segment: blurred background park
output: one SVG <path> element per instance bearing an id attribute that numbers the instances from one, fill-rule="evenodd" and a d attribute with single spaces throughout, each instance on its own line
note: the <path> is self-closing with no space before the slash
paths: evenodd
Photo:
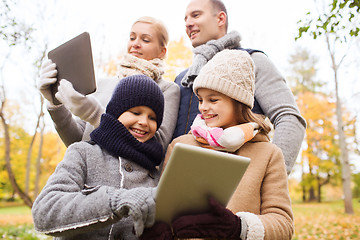
<path id="1" fill-rule="evenodd" d="M 229 16 L 229 30 L 236 30 L 242 35 L 242 47 L 259 49 L 265 52 L 282 73 L 293 92 L 300 110 L 308 125 L 305 138 L 295 166 L 289 177 L 289 186 L 295 217 L 295 239 L 360 239 L 360 118 L 360 88 L 359 73 L 360 65 L 359 14 L 360 2 L 356 0 L 302 0 L 290 1 L 282 0 L 266 1 L 224 0 Z M 47 52 L 84 31 L 90 32 L 96 77 L 115 76 L 117 64 L 125 52 L 130 26 L 137 18 L 147 15 L 161 19 L 168 28 L 170 36 L 165 79 L 173 81 L 176 75 L 192 63 L 192 47 L 185 33 L 184 14 L 188 1 L 146 0 L 123 1 L 109 0 L 97 1 L 93 0 L 31 1 L 0 0 L 0 157 L 0 238 L 5 239 L 51 239 L 34 232 L 30 210 L 32 203 L 63 156 L 66 148 L 57 135 L 43 100 L 36 87 L 41 62 L 46 58 Z"/>

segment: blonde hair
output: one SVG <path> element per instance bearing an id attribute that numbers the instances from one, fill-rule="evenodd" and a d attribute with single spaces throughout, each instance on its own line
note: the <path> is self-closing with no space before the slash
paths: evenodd
<path id="1" fill-rule="evenodd" d="M 160 44 L 162 47 L 166 47 L 168 43 L 169 39 L 168 31 L 167 30 L 165 26 L 161 20 L 153 18 L 154 17 L 144 16 L 136 20 L 133 24 L 134 25 L 139 22 L 144 23 L 152 24 L 157 34 Z"/>
<path id="2" fill-rule="evenodd" d="M 237 111 L 238 109 L 238 118 L 239 124 L 244 123 L 252 122 L 256 122 L 258 125 L 259 123 L 260 131 L 266 133 L 264 134 L 268 134 L 271 130 L 271 128 L 265 120 L 265 118 L 263 115 L 254 113 L 251 110 L 248 106 L 238 101 L 234 100 L 236 108 Z"/>

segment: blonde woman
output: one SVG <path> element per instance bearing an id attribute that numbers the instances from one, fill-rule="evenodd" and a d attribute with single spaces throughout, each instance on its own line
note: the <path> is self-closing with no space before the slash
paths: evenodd
<path id="1" fill-rule="evenodd" d="M 109 101 L 114 88 L 121 79 L 128 76 L 140 74 L 146 75 L 153 79 L 160 87 L 165 97 L 164 120 L 162 124 L 156 133 L 156 138 L 165 149 L 170 142 L 175 128 L 178 110 L 180 95 L 179 88 L 175 83 L 161 79 L 164 72 L 164 59 L 167 53 L 168 35 L 166 28 L 162 22 L 154 18 L 145 16 L 135 21 L 131 28 L 127 48 L 127 53 L 121 60 L 117 77 L 105 79 L 99 79 L 97 82 L 97 89 L 95 93 L 85 96 L 77 92 L 72 86 L 70 82 L 64 79 L 60 81 L 59 89 L 55 96 L 62 104 L 58 105 L 54 105 L 51 95 L 50 88 L 51 84 L 55 83 L 57 74 L 56 64 L 49 60 L 44 61 L 41 72 L 38 86 L 40 91 L 44 97 L 48 101 L 47 108 L 54 122 L 57 131 L 66 146 L 79 141 L 85 141 L 90 139 L 89 135 L 91 131 L 99 125 L 101 113 L 104 113 L 106 105 Z M 74 119 L 73 115 L 79 117 Z"/>

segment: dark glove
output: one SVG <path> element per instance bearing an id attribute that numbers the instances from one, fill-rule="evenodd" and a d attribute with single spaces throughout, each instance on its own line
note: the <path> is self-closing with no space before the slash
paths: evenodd
<path id="1" fill-rule="evenodd" d="M 145 228 L 143 233 L 140 237 L 139 239 L 142 240 L 171 240 L 173 239 L 173 235 L 170 227 L 169 224 L 168 224 L 164 222 L 157 222 L 150 228 Z"/>
<path id="2" fill-rule="evenodd" d="M 174 235 L 179 238 L 210 238 L 233 239 L 240 239 L 241 229 L 241 219 L 223 206 L 213 198 L 209 198 L 209 203 L 211 208 L 209 212 L 201 214 L 181 216 L 173 221 L 172 224 Z"/>

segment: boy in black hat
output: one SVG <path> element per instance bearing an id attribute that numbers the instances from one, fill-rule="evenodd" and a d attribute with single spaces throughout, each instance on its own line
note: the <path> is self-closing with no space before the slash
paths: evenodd
<path id="1" fill-rule="evenodd" d="M 164 97 L 158 85 L 150 78 L 144 75 L 136 75 L 127 77 L 120 81 L 114 91 L 111 99 L 106 108 L 106 112 L 102 115 L 100 126 L 91 133 L 91 142 L 80 142 L 70 145 L 64 157 L 35 201 L 32 210 L 35 228 L 39 232 L 60 237 L 56 239 L 134 239 L 142 233 L 145 226 L 149 227 L 154 223 L 155 207 L 155 187 L 160 177 L 156 167 L 160 164 L 163 158 L 162 146 L 153 137 L 162 122 L 164 103 Z"/>

